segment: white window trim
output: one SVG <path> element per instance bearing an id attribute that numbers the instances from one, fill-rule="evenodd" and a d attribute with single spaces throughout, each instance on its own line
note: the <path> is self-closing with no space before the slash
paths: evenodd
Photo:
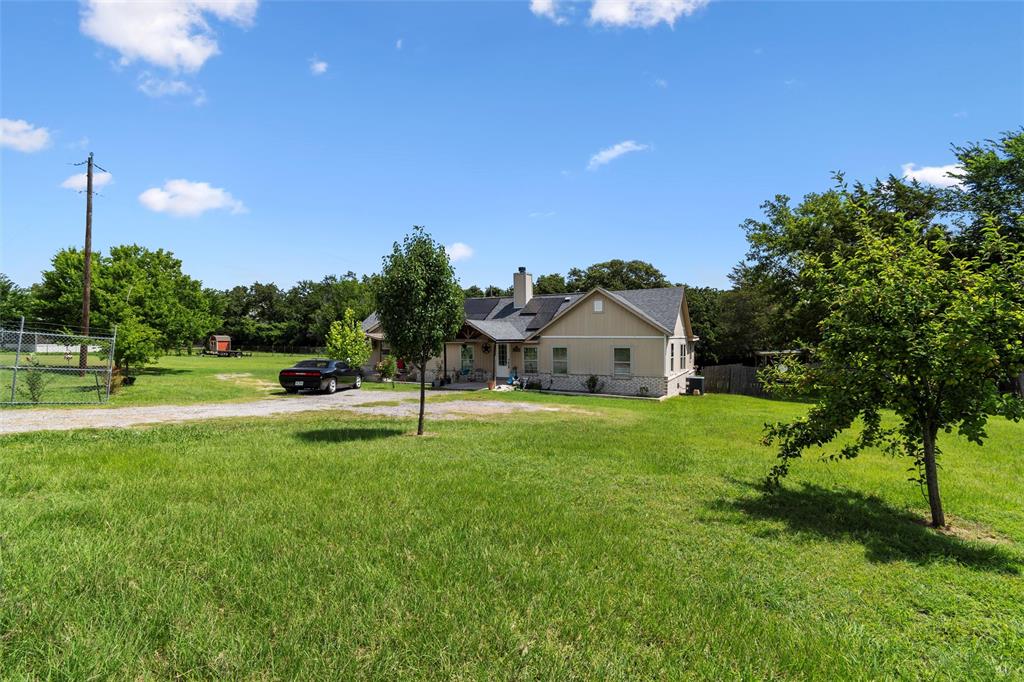
<path id="1" fill-rule="evenodd" d="M 522 350 L 523 354 L 523 374 L 539 374 L 539 362 L 540 358 L 539 353 L 539 346 L 533 345 L 535 346 L 523 346 Z M 533 360 L 534 365 L 534 369 L 530 370 L 527 369 L 527 363 L 526 350 L 531 350 L 535 351 L 535 356 Z"/>
<path id="2" fill-rule="evenodd" d="M 634 376 L 632 359 L 633 355 L 633 346 L 623 346 L 613 346 L 611 352 L 611 376 L 614 378 L 631 378 Z M 618 374 L 616 371 L 616 366 L 617 362 L 615 358 L 615 350 L 624 349 L 629 351 L 629 370 L 628 374 Z"/>
<path id="3" fill-rule="evenodd" d="M 565 361 L 566 370 L 564 375 L 569 375 L 569 349 L 565 346 L 552 346 L 551 363 L 551 374 L 553 375 L 557 374 L 562 376 L 563 373 L 555 371 L 555 359 L 554 354 L 555 350 L 564 349 L 566 354 Z"/>
<path id="4" fill-rule="evenodd" d="M 603 313 L 603 306 L 604 300 L 600 298 L 594 298 L 592 304 L 592 309 L 595 314 L 599 314 Z"/>

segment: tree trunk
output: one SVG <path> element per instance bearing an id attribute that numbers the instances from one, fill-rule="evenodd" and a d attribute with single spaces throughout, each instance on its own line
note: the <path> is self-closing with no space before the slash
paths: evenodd
<path id="1" fill-rule="evenodd" d="M 420 400 L 417 435 L 423 435 L 424 431 L 424 419 L 425 397 L 425 370 L 424 372 L 425 363 L 419 368 L 420 378 Z"/>
<path id="2" fill-rule="evenodd" d="M 940 496 L 936 458 L 936 441 L 937 429 L 930 423 L 926 423 L 923 430 L 924 460 L 926 480 L 933 527 L 937 528 L 944 527 L 946 524 Z"/>

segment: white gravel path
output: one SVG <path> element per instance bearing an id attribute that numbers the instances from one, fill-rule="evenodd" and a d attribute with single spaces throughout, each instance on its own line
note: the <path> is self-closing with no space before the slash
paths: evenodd
<path id="1" fill-rule="evenodd" d="M 92 428 L 101 429 L 225 418 L 270 416 L 314 411 L 341 410 L 381 416 L 406 417 L 418 414 L 418 397 L 407 394 L 390 395 L 381 391 L 348 390 L 331 395 L 315 395 L 283 396 L 242 403 L 213 403 L 189 405 L 162 405 L 131 407 L 64 410 L 47 409 L 7 410 L 0 412 L 0 435 L 39 431 L 61 431 Z M 554 406 L 496 400 L 474 401 L 455 399 L 431 402 L 429 394 L 425 410 L 432 418 L 455 419 L 465 416 L 520 412 L 557 412 L 561 409 Z M 400 401 L 398 405 L 365 404 Z"/>

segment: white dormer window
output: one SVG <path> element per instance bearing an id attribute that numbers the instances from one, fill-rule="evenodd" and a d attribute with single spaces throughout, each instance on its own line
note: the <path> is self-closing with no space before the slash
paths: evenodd
<path id="1" fill-rule="evenodd" d="M 593 313 L 603 313 L 603 299 L 593 299 Z"/>

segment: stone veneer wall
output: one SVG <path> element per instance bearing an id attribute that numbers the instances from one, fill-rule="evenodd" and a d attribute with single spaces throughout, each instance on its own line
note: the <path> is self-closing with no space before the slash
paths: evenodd
<path id="1" fill-rule="evenodd" d="M 619 378 L 608 375 L 595 375 L 604 384 L 598 393 L 634 396 L 642 395 L 652 397 L 659 397 L 675 394 L 668 391 L 668 385 L 665 377 L 655 377 L 635 376 L 627 378 Z M 586 382 L 590 375 L 570 375 L 530 374 L 527 379 L 541 381 L 544 390 L 568 391 L 588 393 Z M 641 392 L 642 387 L 646 387 L 646 392 Z"/>

